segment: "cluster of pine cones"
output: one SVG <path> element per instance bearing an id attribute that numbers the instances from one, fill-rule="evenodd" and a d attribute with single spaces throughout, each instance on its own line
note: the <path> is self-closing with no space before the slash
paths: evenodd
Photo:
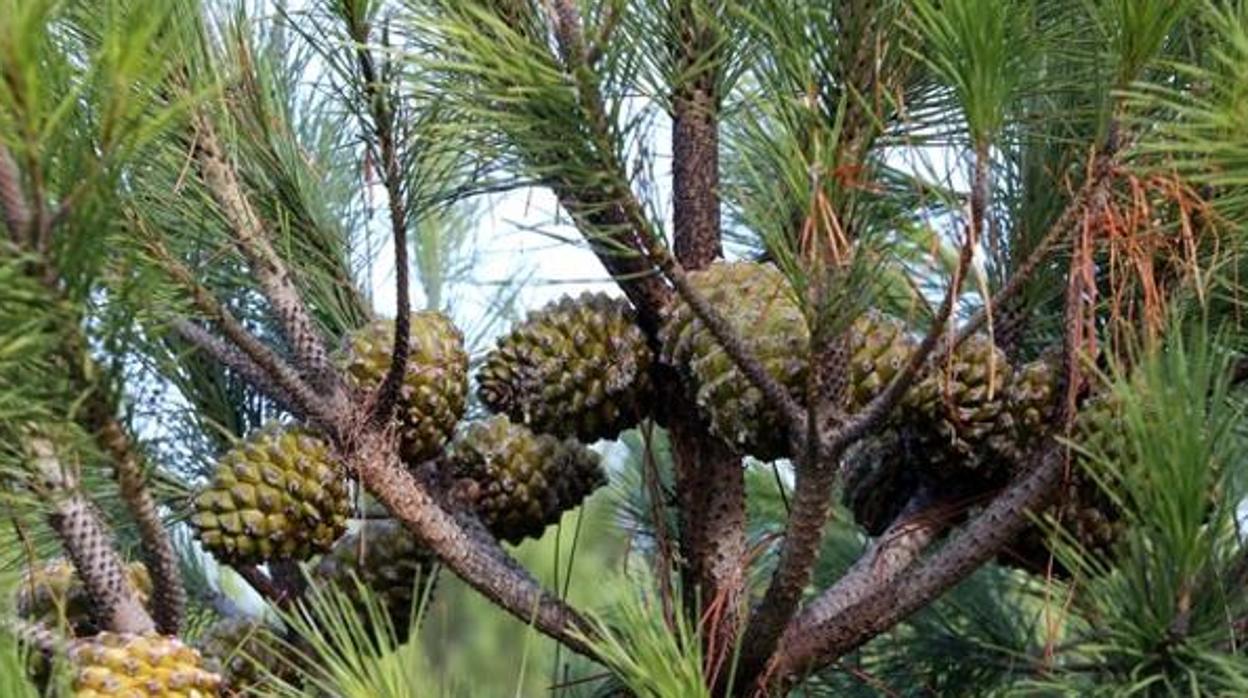
<path id="1" fill-rule="evenodd" d="M 648 345 L 626 301 L 601 294 L 585 294 L 547 305 L 514 328 L 484 358 L 476 378 L 479 399 L 494 416 L 462 425 L 468 394 L 468 360 L 461 333 L 443 314 L 427 311 L 411 315 L 411 351 L 401 389 L 397 425 L 403 460 L 414 468 L 432 463 L 457 486 L 493 535 L 510 543 L 537 536 L 606 482 L 597 454 L 586 445 L 662 415 L 654 411 L 652 367 L 660 362 L 674 369 L 688 386 L 713 433 L 743 454 L 768 461 L 790 456 L 790 436 L 783 421 L 689 307 L 678 300 L 668 309 L 657 349 Z M 328 443 L 303 426 L 267 426 L 221 458 L 209 485 L 196 496 L 192 522 L 204 547 L 225 564 L 246 565 L 322 558 L 315 569 L 320 580 L 365 583 L 382 597 L 394 618 L 405 619 L 412 608 L 415 580 L 427 576 L 435 560 L 395 521 L 376 521 L 347 533 L 353 507 L 348 478 Z M 973 337 L 940 365 L 926 367 L 886 425 L 848 458 L 843 497 L 861 525 L 873 534 L 883 529 L 919 483 L 979 482 L 986 489 L 1008 481 L 1020 458 L 1045 430 L 1057 371 L 1043 360 L 1015 367 L 987 337 Z M 762 364 L 800 402 L 805 401 L 810 335 L 803 313 L 782 273 L 768 264 L 720 263 L 690 275 L 691 284 L 722 313 Z M 207 695 L 210 681 L 190 649 L 151 639 L 104 635 L 80 645 L 79 696 L 112 695 L 101 688 L 119 663 L 129 662 L 172 695 Z M 857 318 L 849 328 L 848 410 L 860 409 L 886 387 L 915 350 L 916 338 L 902 321 L 873 311 Z M 376 389 L 389 367 L 393 325 L 383 320 L 350 336 L 338 361 L 360 393 Z M 245 649 L 255 627 L 228 620 L 205 636 L 204 650 L 217 659 L 216 670 L 237 686 L 256 679 L 243 664 L 220 661 Z M 1076 494 L 1068 500 L 1074 514 L 1100 517 L 1089 536 L 1106 537 L 1106 514 Z M 72 579 L 65 577 L 44 597 L 72 598 Z M 33 593 L 24 611 L 33 618 L 49 612 Z"/>

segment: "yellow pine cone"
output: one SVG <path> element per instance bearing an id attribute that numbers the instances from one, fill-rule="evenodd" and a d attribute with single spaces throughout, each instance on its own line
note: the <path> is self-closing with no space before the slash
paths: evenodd
<path id="1" fill-rule="evenodd" d="M 200 654 L 174 637 L 155 635 L 134 635 L 105 632 L 90 638 L 75 641 L 69 651 L 73 677 L 72 684 L 75 698 L 123 697 L 128 698 L 205 698 L 218 695 L 222 685 L 222 677 L 203 668 Z"/>

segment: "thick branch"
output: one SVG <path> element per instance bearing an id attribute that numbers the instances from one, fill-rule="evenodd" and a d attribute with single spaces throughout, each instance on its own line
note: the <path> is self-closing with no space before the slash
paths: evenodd
<path id="1" fill-rule="evenodd" d="M 909 567 L 936 538 L 949 528 L 952 517 L 948 516 L 943 503 L 933 501 L 930 492 L 921 489 L 911 499 L 889 528 L 873 541 L 869 547 L 851 568 L 834 584 L 809 603 L 786 630 L 780 643 L 780 655 L 785 654 L 785 648 L 809 632 L 860 601 L 870 593 L 890 583 Z"/>
<path id="2" fill-rule="evenodd" d="M 731 675 L 730 659 L 741 629 L 746 583 L 746 496 L 741 457 L 709 433 L 709 428 L 678 381 L 669 382 L 670 400 L 680 406 L 673 414 L 670 426 L 680 510 L 686 608 L 701 615 L 706 608 L 715 610 L 707 619 L 707 676 L 725 682 Z M 719 147 L 715 39 L 704 18 L 696 16 L 690 5 L 682 3 L 671 20 L 681 31 L 678 43 L 671 47 L 677 67 L 672 97 L 673 199 L 674 242 L 676 258 L 684 269 L 703 270 L 722 255 L 719 186 Z"/>
<path id="3" fill-rule="evenodd" d="M 1040 451 L 1038 464 L 996 499 L 977 517 L 930 558 L 922 562 L 901 580 L 882 587 L 824 622 L 793 637 L 774 661 L 768 677 L 772 683 L 788 685 L 810 671 L 827 664 L 864 643 L 930 603 L 988 561 L 1030 523 L 1030 514 L 1043 510 L 1060 485 L 1066 459 L 1066 449 L 1055 442 L 1050 442 Z"/>
<path id="4" fill-rule="evenodd" d="M 694 15 L 690 4 L 680 3 L 682 9 L 673 20 L 680 29 L 680 44 L 676 46 L 678 83 L 672 97 L 673 203 L 674 243 L 676 257 L 684 268 L 691 270 L 702 269 L 721 256 L 719 182 L 720 176 L 718 118 L 719 96 L 716 92 L 716 69 L 715 41 L 704 21 Z"/>
<path id="5" fill-rule="evenodd" d="M 698 613 L 698 600 L 703 608 L 713 607 L 720 609 L 714 621 L 715 636 L 706 638 L 719 656 L 707 658 L 713 661 L 723 660 L 735 645 L 742 608 L 741 596 L 745 589 L 747 556 L 745 471 L 740 458 L 723 441 L 709 435 L 693 401 L 682 393 L 669 397 L 675 405 L 669 426 L 673 453 L 680 518 L 681 549 L 685 563 L 682 567 L 686 609 Z M 673 391 L 680 391 L 679 381 L 673 380 Z"/>
<path id="6" fill-rule="evenodd" d="M 384 433 L 370 432 L 352 450 L 353 455 L 349 460 L 365 488 L 449 568 L 487 599 L 576 652 L 590 656 L 592 652 L 576 633 L 589 633 L 589 627 L 577 612 L 559 599 L 545 591 L 531 575 L 511 559 L 493 538 L 482 532 L 470 532 L 439 504 L 430 493 L 399 461 L 392 442 Z"/>
<path id="7" fill-rule="evenodd" d="M 237 246 L 248 260 L 265 296 L 270 302 L 298 363 L 317 387 L 332 387 L 337 385 L 336 374 L 330 365 L 323 341 L 285 263 L 275 251 L 261 220 L 248 199 L 234 167 L 229 161 L 213 125 L 208 118 L 201 116 L 194 120 L 197 131 L 195 156 L 204 181 L 234 234 Z"/>

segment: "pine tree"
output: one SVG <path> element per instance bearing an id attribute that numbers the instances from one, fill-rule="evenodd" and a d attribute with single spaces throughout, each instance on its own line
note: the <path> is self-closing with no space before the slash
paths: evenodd
<path id="1" fill-rule="evenodd" d="M 196 0 L 0 0 L 0 499 L 10 519 L 0 537 L 0 691 L 64 682 L 82 697 L 117 690 L 404 696 L 442 694 L 419 650 L 422 615 L 439 594 L 439 568 L 560 647 L 550 681 L 560 695 L 1240 695 L 1248 693 L 1248 557 L 1240 530 L 1247 339 L 1239 282 L 1247 240 L 1248 2 L 1228 0 L 321 0 L 299 4 Z M 483 246 L 470 232 L 502 192 L 549 196 L 551 220 L 529 235 L 563 236 L 598 261 L 612 288 L 518 311 L 521 282 L 503 284 L 484 307 L 467 296 Z M 570 560 L 552 585 L 517 560 L 513 543 L 543 536 L 606 484 L 628 558 L 616 585 Z M 266 602 L 260 618 L 231 598 L 227 573 L 230 569 Z M 616 604 L 588 609 L 568 595 L 579 586 L 610 588 Z M 381 294 L 373 270 L 394 262 Z"/>

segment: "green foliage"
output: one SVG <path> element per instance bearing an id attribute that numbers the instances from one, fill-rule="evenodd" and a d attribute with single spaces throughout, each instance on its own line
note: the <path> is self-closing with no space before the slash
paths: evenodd
<path id="1" fill-rule="evenodd" d="M 1175 172 L 1193 185 L 1211 187 L 1210 202 L 1226 225 L 1239 227 L 1248 209 L 1244 192 L 1245 175 L 1248 171 L 1248 152 L 1245 148 L 1245 110 L 1248 106 L 1248 9 L 1241 3 L 1222 3 L 1208 2 L 1201 9 L 1202 26 L 1207 30 L 1202 38 L 1209 43 L 1201 61 L 1179 63 L 1176 68 L 1180 84 L 1176 86 L 1159 81 L 1137 83 L 1128 93 L 1129 113 L 1140 123 L 1148 123 L 1138 146 L 1144 165 L 1165 172 Z"/>
<path id="2" fill-rule="evenodd" d="M 984 152 L 995 140 L 1004 126 L 1007 107 L 1022 86 L 1021 82 L 1028 73 L 1030 27 L 1032 10 L 1030 0 L 958 0 L 937 3 L 920 0 L 913 5 L 913 28 L 918 40 L 913 54 L 953 90 L 965 121 L 971 143 L 977 152 Z"/>
<path id="3" fill-rule="evenodd" d="M 712 694 L 703 675 L 703 637 L 700 629 L 675 599 L 671 601 L 670 611 L 657 599 L 642 596 L 628 589 L 647 589 L 655 586 L 644 580 L 626 580 L 622 585 L 621 601 L 614 606 L 610 614 L 597 615 L 592 619 L 593 635 L 583 636 L 617 679 L 639 698 L 665 698 L 669 696 L 686 696 L 690 698 L 709 698 Z"/>
<path id="4" fill-rule="evenodd" d="M 1242 692 L 1248 684 L 1248 664 L 1238 652 L 1238 619 L 1246 612 L 1245 600 L 1233 591 L 1242 583 L 1245 567 L 1236 517 L 1243 495 L 1242 404 L 1229 392 L 1227 357 L 1215 338 L 1198 329 L 1190 338 L 1178 333 L 1115 383 L 1113 395 L 1121 403 L 1121 441 L 1113 453 L 1093 451 L 1089 467 L 1130 522 L 1112 560 L 1091 560 L 1081 551 L 1067 549 L 1064 554 L 1090 577 L 1079 600 L 1081 615 L 1088 623 L 1078 655 L 1097 668 L 1086 677 L 1064 676 L 1065 685 L 1082 686 L 1096 694 L 1228 695 Z"/>
<path id="5" fill-rule="evenodd" d="M 105 386 L 152 456 L 152 489 L 175 516 L 221 449 L 281 412 L 238 375 L 168 334 L 169 319 L 200 316 L 192 290 L 210 293 L 282 358 L 291 353 L 218 198 L 193 170 L 209 122 L 250 203 L 330 346 L 372 319 L 373 266 L 385 266 L 389 203 L 404 207 L 410 248 L 426 306 L 451 310 L 479 345 L 513 309 L 520 283 L 502 284 L 478 319 L 469 299 L 482 256 L 477 195 L 529 184 L 549 189 L 598 252 L 624 254 L 614 237 L 661 238 L 669 204 L 661 146 L 678 92 L 710 84 L 721 131 L 722 196 L 736 253 L 766 255 L 783 270 L 804 304 L 829 260 L 838 273 L 821 307 L 804 307 L 811 328 L 824 331 L 870 307 L 924 320 L 955 268 L 965 210 L 967 145 L 989 181 L 988 226 L 972 272 L 980 292 L 1002 287 L 1093 173 L 1091 154 L 1125 148 L 1124 167 L 1109 168 L 1107 204 L 1073 227 L 1089 237 L 1088 295 L 1113 298 L 1121 249 L 1163 237 L 1186 261 L 1160 275 L 1182 305 L 1200 307 L 1209 289 L 1229 298 L 1222 335 L 1169 330 L 1168 341 L 1125 362 L 1111 392 L 1120 412 L 1112 450 L 1074 444 L 1080 465 L 1116 506 L 1127 532 L 1106 555 L 1079 549 L 1071 533 L 1054 524 L 1049 541 L 1073 579 L 1043 579 L 989 564 L 929 607 L 812 678 L 799 690 L 809 695 L 1236 695 L 1248 692 L 1248 665 L 1241 650 L 1248 575 L 1236 513 L 1244 494 L 1242 387 L 1230 384 L 1227 350 L 1248 347 L 1239 308 L 1248 180 L 1248 5 L 1238 0 L 839 0 L 588 0 L 576 3 L 585 31 L 571 40 L 550 2 L 523 0 L 337 1 L 256 6 L 241 2 L 0 0 L 0 141 L 22 171 L 18 187 L 54 225 L 0 243 L 0 563 L 5 572 L 57 553 L 40 498 L 27 489 L 30 432 L 55 435 L 90 495 L 131 541 L 103 455 L 76 421 L 87 392 Z M 626 689 L 643 696 L 708 696 L 700 619 L 671 588 L 681 535 L 668 433 L 649 423 L 622 438 L 612 492 L 513 554 L 549 588 L 594 613 L 603 668 L 572 658 L 447 575 L 416 619 L 391 619 L 367 588 L 319 591 L 284 619 L 290 634 L 266 639 L 308 654 L 298 666 L 308 686 L 339 696 L 568 695 Z M 790 464 L 747 464 L 749 599 L 763 592 L 791 506 Z M 1058 345 L 1070 258 L 1064 249 L 1029 279 L 1022 308 L 1033 324 L 1024 357 Z M 826 527 L 810 593 L 829 587 L 861 553 L 868 539 L 839 506 Z M 380 125 L 389 119 L 397 147 L 401 201 L 379 202 Z M 32 695 L 19 645 L 0 632 L 0 695 Z M 187 554 L 197 617 L 229 586 Z M 1168 249 L 1130 250 L 1140 278 Z M 1137 202 L 1148 236 L 1110 216 Z M 400 646 L 393 624 L 425 621 L 416 641 Z M 188 268 L 194 290 L 169 275 L 172 262 Z M 1171 182 L 1182 197 L 1158 197 L 1156 181 Z M 275 695 L 305 695 L 309 688 L 279 683 Z M 970 297 L 957 299 L 959 315 L 982 305 Z M 10 593 L 0 582 L 0 618 Z M 1187 202 L 1199 216 L 1174 215 Z"/>
<path id="6" fill-rule="evenodd" d="M 382 600 L 366 586 L 357 583 L 355 588 L 321 587 L 310 592 L 293 611 L 280 614 L 297 640 L 293 642 L 272 638 L 297 658 L 289 660 L 293 666 L 272 668 L 267 695 L 301 698 L 310 690 L 345 698 L 408 698 L 461 695 L 439 681 L 430 669 L 420 646 L 416 644 L 399 645 L 393 623 L 402 622 L 420 623 L 428 598 L 414 606 L 412 619 L 394 619 L 390 617 Z M 292 685 L 282 677 L 283 670 L 297 670 L 305 686 Z M 362 616 L 357 609 L 361 603 L 367 611 Z"/>

